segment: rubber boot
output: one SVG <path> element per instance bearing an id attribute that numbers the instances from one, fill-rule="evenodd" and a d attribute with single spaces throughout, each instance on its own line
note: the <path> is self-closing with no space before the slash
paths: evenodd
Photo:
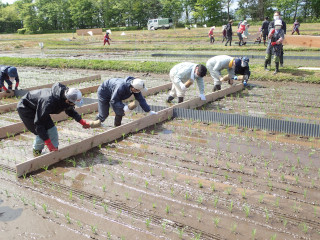
<path id="1" fill-rule="evenodd" d="M 178 103 L 182 103 L 184 99 L 184 97 L 178 97 Z"/>
<path id="2" fill-rule="evenodd" d="M 168 97 L 166 101 L 167 103 L 171 103 L 174 98 L 175 97 L 169 96 Z"/>
<path id="3" fill-rule="evenodd" d="M 221 90 L 221 85 L 214 85 L 212 92 L 213 91 L 214 92 L 220 90 Z"/>
<path id="4" fill-rule="evenodd" d="M 268 63 L 268 59 L 265 59 L 264 68 L 266 71 L 269 71 L 268 66 L 267 68 Z"/>
<path id="5" fill-rule="evenodd" d="M 120 115 L 116 115 L 114 121 L 114 126 L 117 127 L 121 125 L 122 117 L 124 117 Z"/>
<path id="6" fill-rule="evenodd" d="M 36 157 L 40 156 L 42 152 L 42 150 L 37 150 L 33 149 L 33 156 Z"/>
<path id="7" fill-rule="evenodd" d="M 274 74 L 273 72 L 274 75 L 278 73 L 279 71 L 279 62 L 274 63 L 276 64 L 276 68 Z"/>

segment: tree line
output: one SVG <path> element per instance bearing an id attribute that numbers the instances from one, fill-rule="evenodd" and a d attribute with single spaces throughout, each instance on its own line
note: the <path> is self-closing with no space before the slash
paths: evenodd
<path id="1" fill-rule="evenodd" d="M 238 0 L 238 5 L 235 9 L 231 9 L 231 4 L 236 0 L 19 0 L 11 4 L 4 4 L 0 1 L 0 32 L 14 32 L 19 28 L 26 28 L 30 33 L 45 32 L 56 30 L 67 30 L 87 28 L 133 27 L 140 28 L 146 27 L 148 19 L 159 18 L 172 18 L 176 26 L 183 26 L 187 24 L 223 25 L 230 19 L 242 19 L 249 18 L 253 21 L 261 21 L 266 16 L 272 17 L 274 10 L 280 10 L 285 20 L 289 22 L 293 21 L 297 19 L 304 22 L 320 22 L 320 0 Z"/>

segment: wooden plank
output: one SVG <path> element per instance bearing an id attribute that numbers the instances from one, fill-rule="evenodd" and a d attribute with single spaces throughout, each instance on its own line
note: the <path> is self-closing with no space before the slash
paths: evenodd
<path id="1" fill-rule="evenodd" d="M 91 31 L 93 35 L 102 35 L 102 28 L 96 28 L 94 29 L 77 29 L 76 32 L 78 36 L 89 36 L 91 35 L 87 32 Z"/>
<path id="2" fill-rule="evenodd" d="M 173 108 L 183 108 L 190 109 L 194 108 L 199 107 L 207 103 L 211 102 L 228 95 L 239 91 L 243 89 L 244 87 L 245 86 L 241 83 L 219 91 L 206 95 L 206 100 L 204 101 L 201 100 L 200 97 L 178 104 L 174 105 Z"/>
<path id="3" fill-rule="evenodd" d="M 17 106 L 17 103 L 12 103 L 10 104 L 0 105 L 0 114 L 3 113 L 11 111 L 15 111 Z M 98 88 L 101 85 L 97 85 L 95 86 L 79 89 L 82 93 L 83 95 L 86 94 L 94 92 L 96 92 Z"/>
<path id="4" fill-rule="evenodd" d="M 125 134 L 127 134 L 138 131 L 149 126 L 153 125 L 171 118 L 173 115 L 173 109 L 171 108 L 160 111 L 157 115 L 147 116 L 141 119 L 120 126 L 109 130 L 79 142 L 60 149 L 56 152 L 52 152 L 45 154 L 33 159 L 20 164 L 16 165 L 16 170 L 18 178 L 24 174 L 26 174 L 39 169 L 44 166 L 49 166 L 62 160 L 67 158 L 87 151 L 102 144 L 111 142 L 121 137 Z"/>
<path id="5" fill-rule="evenodd" d="M 283 44 L 286 45 L 292 45 L 306 47 L 315 47 L 319 48 L 320 46 L 320 36 L 315 36 L 297 35 L 286 35 Z"/>
<path id="6" fill-rule="evenodd" d="M 9 136 L 15 135 L 17 134 L 25 131 L 25 127 L 22 121 L 18 123 L 12 124 L 8 126 L 2 127 L 0 129 L 0 139 L 5 138 Z M 98 111 L 98 103 L 92 103 L 94 104 L 86 105 L 76 109 L 79 114 L 86 114 Z M 171 86 L 171 84 L 165 84 L 163 85 L 148 89 L 147 93 L 144 93 L 145 96 L 152 95 L 159 92 L 166 90 L 168 90 Z M 63 112 L 59 114 L 51 115 L 51 116 L 54 121 L 62 121 L 68 119 L 69 116 L 68 116 Z M 133 100 L 133 96 L 132 95 L 131 98 L 127 99 L 127 101 Z M 98 86 L 93 86 L 95 87 L 88 87 L 93 89 L 98 88 Z"/>
<path id="7" fill-rule="evenodd" d="M 44 166 L 49 166 L 62 160 L 67 158 L 87 151 L 94 147 L 96 147 L 101 144 L 109 143 L 129 133 L 135 132 L 152 125 L 172 118 L 173 114 L 173 109 L 179 107 L 197 107 L 229 94 L 236 92 L 243 89 L 243 84 L 238 84 L 238 85 L 216 92 L 207 95 L 206 97 L 207 101 L 203 101 L 199 98 L 193 99 L 189 101 L 167 108 L 161 111 L 159 111 L 157 115 L 147 116 L 127 124 L 125 124 L 84 140 L 78 143 L 73 144 L 63 148 L 56 152 L 52 152 L 38 157 L 17 165 L 16 166 L 16 172 L 18 177 L 31 172 L 39 169 Z"/>
<path id="8" fill-rule="evenodd" d="M 101 79 L 101 75 L 92 75 L 94 76 L 80 78 L 76 79 L 68 80 L 60 82 L 61 83 L 65 85 L 71 85 L 69 84 L 79 83 L 83 82 L 96 80 Z M 47 84 L 33 87 L 22 89 L 28 91 L 40 89 L 47 88 L 51 88 L 54 83 L 49 83 L 51 84 Z M 13 97 L 14 95 L 14 91 L 10 92 L 12 93 L 1 92 L 0 95 L 0 99 L 2 98 L 9 97 Z"/>

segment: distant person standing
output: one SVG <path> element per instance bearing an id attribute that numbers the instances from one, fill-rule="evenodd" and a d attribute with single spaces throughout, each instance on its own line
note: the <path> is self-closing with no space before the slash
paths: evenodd
<path id="1" fill-rule="evenodd" d="M 16 81 L 15 88 L 15 90 L 18 90 L 19 82 L 19 78 L 16 67 L 0 65 L 0 92 L 3 90 L 9 93 L 10 91 L 11 93 L 13 81 Z M 5 87 L 4 82 L 4 81 L 8 84 L 8 88 Z"/>
<path id="2" fill-rule="evenodd" d="M 268 45 L 266 52 L 265 63 L 265 67 L 264 65 L 265 70 L 270 71 L 267 67 L 268 63 L 271 63 L 271 57 L 272 53 L 274 56 L 274 60 L 276 67 L 274 74 L 277 74 L 279 71 L 279 63 L 282 50 L 282 43 L 284 39 L 284 31 L 282 28 L 282 21 L 279 19 L 275 21 L 275 28 L 271 29 L 268 36 L 269 40 Z"/>
<path id="3" fill-rule="evenodd" d="M 244 33 L 246 29 L 247 22 L 245 19 L 239 26 L 238 31 L 237 29 L 237 33 L 239 40 L 239 46 L 245 45 L 243 39 L 243 33 Z"/>
<path id="4" fill-rule="evenodd" d="M 232 28 L 233 20 L 229 20 L 228 25 L 227 23 L 226 29 L 227 41 L 225 45 L 226 47 L 228 43 L 228 41 L 230 46 L 231 46 L 232 38 Z"/>
<path id="5" fill-rule="evenodd" d="M 104 37 L 104 46 L 107 42 L 109 46 L 110 44 L 109 39 L 111 42 L 111 39 L 109 35 L 109 31 L 108 33 L 107 31 Z"/>
<path id="6" fill-rule="evenodd" d="M 265 46 L 266 44 L 266 40 L 268 35 L 268 31 L 269 23 L 270 23 L 269 21 L 269 17 L 265 17 L 265 20 L 262 24 L 261 29 L 263 40 Z"/>
<path id="7" fill-rule="evenodd" d="M 223 44 L 224 40 L 227 40 L 226 26 L 227 25 L 223 25 L 222 28 L 222 34 L 223 40 L 222 38 L 222 42 Z"/>
<path id="8" fill-rule="evenodd" d="M 215 29 L 214 25 L 213 28 L 212 26 L 208 34 L 210 41 L 211 45 L 212 44 L 215 42 L 215 38 L 214 37 L 213 32 Z"/>
<path id="9" fill-rule="evenodd" d="M 280 20 L 282 22 L 282 26 L 281 28 L 284 32 L 285 35 L 286 33 L 286 23 L 281 19 L 281 15 L 279 11 L 275 11 L 274 14 L 274 20 L 270 22 L 268 27 L 268 31 L 270 34 L 270 30 L 275 28 L 275 22 L 276 20 Z M 283 48 L 282 46 L 281 54 L 279 58 L 280 58 L 280 66 L 283 67 L 283 57 L 284 51 L 283 53 Z"/>
<path id="10" fill-rule="evenodd" d="M 292 36 L 296 31 L 298 34 L 299 36 L 300 34 L 299 30 L 300 24 L 298 21 L 299 20 L 295 20 L 294 24 L 293 25 Z"/>

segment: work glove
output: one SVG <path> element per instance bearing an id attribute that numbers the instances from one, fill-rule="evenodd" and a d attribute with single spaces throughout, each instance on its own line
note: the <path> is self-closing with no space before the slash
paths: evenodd
<path id="1" fill-rule="evenodd" d="M 238 80 L 238 77 L 236 76 L 233 77 L 234 80 Z"/>
<path id="2" fill-rule="evenodd" d="M 153 115 L 157 115 L 158 113 L 154 111 L 149 111 L 148 114 L 149 116 Z"/>
<path id="3" fill-rule="evenodd" d="M 205 95 L 204 94 L 200 94 L 199 96 L 202 101 L 205 101 L 206 99 Z"/>
<path id="4" fill-rule="evenodd" d="M 90 123 L 88 123 L 84 120 L 82 118 L 79 122 L 83 127 L 84 128 L 86 129 L 91 127 Z"/>
<path id="5" fill-rule="evenodd" d="M 268 37 L 269 38 L 271 38 L 275 32 L 275 29 L 272 29 L 269 34 Z"/>
<path id="6" fill-rule="evenodd" d="M 180 82 L 179 84 L 182 91 L 186 91 L 187 88 L 186 87 L 184 83 Z"/>
<path id="7" fill-rule="evenodd" d="M 125 113 L 126 112 L 130 112 L 131 111 L 128 106 L 129 105 L 125 105 L 123 109 Z"/>
<path id="8" fill-rule="evenodd" d="M 58 147 L 57 149 L 52 143 L 50 139 L 46 139 L 48 140 L 45 140 L 45 144 L 48 148 L 50 152 L 57 151 L 58 151 Z"/>
<path id="9" fill-rule="evenodd" d="M 271 45 L 274 46 L 278 43 L 275 42 L 271 42 Z"/>

